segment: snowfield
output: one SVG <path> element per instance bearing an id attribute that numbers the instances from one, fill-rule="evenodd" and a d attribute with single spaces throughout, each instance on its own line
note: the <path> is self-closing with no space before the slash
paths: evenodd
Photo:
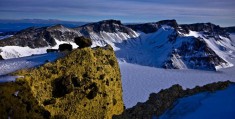
<path id="1" fill-rule="evenodd" d="M 13 46 L 8 46 L 0 47 L 0 49 L 2 52 L 0 54 L 5 59 L 9 59 L 23 57 L 28 56 L 41 54 L 45 54 L 47 49 L 58 49 L 60 44 L 71 44 L 73 48 L 77 48 L 79 46 L 76 43 L 67 41 L 60 41 L 56 39 L 55 42 L 56 40 L 56 45 L 52 47 L 51 46 L 39 48 L 34 48 L 34 49 L 29 47 Z"/>
<path id="2" fill-rule="evenodd" d="M 59 53 L 46 53 L 48 54 L 44 54 L 32 56 L 19 58 L 4 60 L 0 61 L 0 84 L 1 82 L 5 82 L 14 81 L 16 77 L 17 78 L 16 76 L 8 76 L 7 74 L 11 73 L 20 69 L 26 68 L 30 68 L 44 64 L 47 61 L 53 61 L 57 59 L 57 58 L 61 56 L 61 54 Z"/>
<path id="3" fill-rule="evenodd" d="M 176 69 L 165 69 L 152 67 L 142 66 L 136 64 L 132 64 L 121 62 L 119 62 L 122 77 L 123 93 L 124 105 L 125 103 L 126 108 L 129 108 L 137 104 L 137 102 L 144 102 L 148 100 L 149 94 L 154 92 L 156 93 L 160 91 L 161 89 L 165 89 L 170 87 L 175 84 L 177 84 L 181 85 L 184 89 L 189 88 L 193 88 L 196 86 L 202 86 L 211 83 L 221 81 L 225 81 L 229 80 L 235 82 L 235 67 L 228 68 L 224 69 L 222 69 L 216 72 L 210 71 L 193 70 L 185 69 L 180 70 Z M 234 62 L 235 64 L 235 59 Z"/>

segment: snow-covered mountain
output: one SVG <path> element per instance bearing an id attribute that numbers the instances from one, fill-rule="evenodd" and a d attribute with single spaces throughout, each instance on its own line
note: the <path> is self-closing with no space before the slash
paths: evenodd
<path id="1" fill-rule="evenodd" d="M 225 28 L 209 23 L 203 23 L 180 25 L 174 20 L 165 20 L 153 23 L 135 24 L 124 25 L 119 20 L 107 20 L 88 24 L 75 28 L 70 28 L 60 25 L 38 28 L 29 28 L 18 32 L 13 36 L 0 40 L 1 56 L 6 59 L 37 54 L 45 53 L 47 48 L 58 48 L 58 45 L 62 43 L 70 43 L 75 47 L 77 47 L 73 39 L 77 36 L 84 36 L 92 39 L 93 43 L 92 47 L 99 46 L 104 46 L 109 43 L 114 48 L 117 58 L 121 61 L 143 65 L 148 66 L 168 68 L 186 69 L 187 68 L 192 69 L 215 70 L 221 68 L 230 67 L 234 65 L 226 59 L 233 57 L 235 51 L 234 42 L 232 42 L 229 34 L 227 33 Z"/>

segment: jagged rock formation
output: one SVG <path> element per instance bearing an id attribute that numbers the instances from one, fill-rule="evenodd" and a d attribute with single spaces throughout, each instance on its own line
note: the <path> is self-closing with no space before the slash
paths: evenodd
<path id="1" fill-rule="evenodd" d="M 216 70 L 216 68 L 214 67 L 224 64 L 226 64 L 226 61 L 220 57 L 218 57 L 214 51 L 208 47 L 205 41 L 201 38 L 191 38 L 191 41 L 183 41 L 181 46 L 177 48 L 173 49 L 173 50 L 168 61 L 167 60 L 163 66 L 165 68 L 172 69 L 170 68 L 180 69 L 182 64 L 175 62 L 180 62 L 176 60 L 180 60 L 179 59 L 183 62 L 186 62 L 187 68 L 194 69 L 212 70 Z"/>
<path id="2" fill-rule="evenodd" d="M 101 22 L 87 24 L 83 26 L 76 28 L 76 30 L 80 31 L 82 34 L 87 35 L 93 32 L 96 33 L 103 32 L 101 31 L 111 33 L 121 32 L 126 33 L 128 34 L 132 32 L 132 30 L 121 23 L 121 21 L 117 20 L 105 20 L 103 21 L 99 21 Z"/>
<path id="3" fill-rule="evenodd" d="M 143 103 L 137 103 L 137 105 L 129 109 L 126 109 L 121 115 L 117 115 L 112 118 L 117 119 L 151 119 L 154 117 L 158 117 L 162 114 L 168 109 L 173 106 L 174 102 L 178 99 L 184 97 L 196 94 L 202 92 L 213 92 L 219 90 L 221 90 L 226 88 L 231 84 L 235 84 L 228 81 L 224 82 L 221 82 L 209 84 L 206 85 L 201 87 L 198 86 L 192 89 L 188 89 L 184 90 L 183 89 L 180 85 L 174 85 L 168 89 L 162 90 L 158 93 L 152 93 L 147 101 Z"/>
<path id="4" fill-rule="evenodd" d="M 215 38 L 215 40 L 219 40 L 219 39 L 221 40 L 219 36 L 227 37 L 228 39 L 229 35 L 226 31 L 226 29 L 219 26 L 220 25 L 215 25 L 211 23 L 195 23 L 197 24 L 193 24 L 181 25 L 179 26 L 183 29 L 179 32 L 182 32 L 188 34 L 190 29 L 192 31 L 202 32 L 205 36 L 205 37 L 210 38 Z"/>
<path id="5" fill-rule="evenodd" d="M 56 118 L 54 119 L 63 118 L 77 118 L 75 119 L 84 118 L 88 119 L 95 118 L 103 118 L 110 119 L 114 114 L 118 115 L 123 112 L 122 89 L 121 78 L 118 64 L 111 46 L 109 46 L 102 48 L 86 48 L 73 50 L 70 54 L 52 63 L 49 62 L 44 65 L 37 68 L 21 70 L 13 74 L 16 75 L 23 76 L 22 78 L 18 78 L 16 82 L 0 83 L 0 118 Z"/>
<path id="6" fill-rule="evenodd" d="M 126 25 L 136 31 L 140 31 L 145 33 L 148 34 L 146 33 L 151 33 L 155 32 L 161 28 L 161 25 L 166 25 L 170 26 L 174 28 L 177 28 L 178 26 L 177 22 L 175 21 L 177 20 L 163 20 L 161 21 L 152 23 L 136 24 L 130 25 L 132 24 L 128 25 Z"/>

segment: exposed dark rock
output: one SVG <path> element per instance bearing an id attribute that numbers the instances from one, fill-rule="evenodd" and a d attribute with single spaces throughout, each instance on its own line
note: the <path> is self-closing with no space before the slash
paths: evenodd
<path id="1" fill-rule="evenodd" d="M 226 61 L 224 60 L 220 57 L 209 47 L 208 47 L 206 42 L 200 38 L 196 38 L 192 37 L 192 40 L 188 41 L 182 42 L 182 45 L 179 47 L 174 49 L 170 55 L 168 60 L 164 63 L 163 68 L 169 68 L 178 69 L 179 67 L 175 65 L 173 65 L 173 61 L 172 61 L 174 58 L 175 57 L 182 60 L 186 64 L 188 68 L 194 69 L 211 70 L 215 71 L 216 70 L 215 67 L 224 63 L 226 64 Z M 191 57 L 188 57 L 189 56 Z"/>
<path id="2" fill-rule="evenodd" d="M 4 60 L 4 59 L 0 54 L 0 60 Z"/>
<path id="3" fill-rule="evenodd" d="M 118 20 L 114 20 L 110 19 L 112 20 L 104 20 L 99 22 L 87 24 L 83 26 L 82 26 L 74 29 L 80 31 L 84 36 L 89 37 L 89 34 L 92 32 L 98 33 L 102 32 L 106 32 L 113 33 L 119 32 L 128 33 L 126 34 L 132 35 L 133 33 L 131 29 L 121 23 L 122 22 Z"/>
<path id="4" fill-rule="evenodd" d="M 47 42 L 41 37 L 43 33 L 41 32 L 46 29 L 44 27 L 42 28 L 38 28 L 38 29 L 34 27 L 32 27 L 27 29 L 26 29 L 16 33 L 14 36 L 7 38 L 3 40 L 0 40 L 0 46 L 21 46 L 23 47 L 28 46 L 32 48 L 39 47 L 43 47 L 47 46 Z"/>
<path id="5" fill-rule="evenodd" d="M 177 22 L 175 21 L 177 20 L 162 20 L 162 21 L 150 23 L 138 24 L 126 25 L 136 31 L 141 31 L 145 33 L 151 33 L 156 32 L 160 27 L 161 29 L 161 25 L 167 25 L 172 27 L 176 29 L 178 26 Z"/>
<path id="6" fill-rule="evenodd" d="M 60 52 L 65 51 L 72 51 L 72 49 L 73 49 L 71 44 L 62 44 L 60 45 L 59 46 L 59 50 Z"/>
<path id="7" fill-rule="evenodd" d="M 47 49 L 47 51 L 46 49 L 47 53 L 54 52 L 58 52 L 60 50 L 56 49 Z"/>
<path id="8" fill-rule="evenodd" d="M 45 100 L 43 103 L 43 105 L 47 106 L 45 105 L 55 104 L 56 103 L 56 99 L 55 98 L 51 98 L 52 99 Z"/>
<path id="9" fill-rule="evenodd" d="M 79 36 L 81 37 L 76 37 L 75 36 L 74 41 L 79 47 L 80 48 L 90 47 L 92 44 L 92 43 L 91 39 L 83 37 L 84 36 Z"/>
<path id="10" fill-rule="evenodd" d="M 96 97 L 98 92 L 98 88 L 96 83 L 92 83 L 94 84 L 91 84 L 89 88 L 90 90 L 90 91 L 87 95 L 86 97 L 89 99 L 92 99 Z"/>
<path id="11" fill-rule="evenodd" d="M 157 22 L 159 25 L 167 25 L 172 27 L 176 29 L 177 29 L 178 25 L 176 21 L 177 20 L 172 19 L 174 20 L 164 20 Z"/>
<path id="12" fill-rule="evenodd" d="M 158 30 L 159 28 L 158 24 L 154 23 L 143 23 L 145 24 L 140 24 L 126 25 L 136 31 L 141 31 L 145 33 L 152 33 Z"/>
<path id="13" fill-rule="evenodd" d="M 187 34 L 188 34 L 190 29 L 192 31 L 203 32 L 205 35 L 205 37 L 212 37 L 219 40 L 221 38 L 217 37 L 220 35 L 221 36 L 227 37 L 228 39 L 229 35 L 226 31 L 226 29 L 221 27 L 218 25 L 217 25 L 210 23 L 197 23 L 195 24 L 186 24 L 180 25 L 181 29 L 180 32 Z"/>
<path id="14" fill-rule="evenodd" d="M 235 33 L 235 26 L 231 27 L 225 27 L 226 31 L 230 33 Z"/>
<path id="15" fill-rule="evenodd" d="M 61 25 L 54 25 L 56 26 L 46 27 L 37 28 L 35 27 L 31 27 L 20 31 L 14 34 L 14 36 L 1 40 L 0 41 L 0 46 L 20 46 L 24 47 L 27 46 L 31 48 L 36 48 L 50 46 L 55 46 L 56 44 L 55 38 L 56 39 L 60 41 L 73 41 L 74 37 L 78 36 L 79 35 L 75 30 L 67 28 Z"/>
<path id="16" fill-rule="evenodd" d="M 162 90 L 158 93 L 154 93 L 150 94 L 149 98 L 146 102 L 142 103 L 137 103 L 134 107 L 127 109 L 120 115 L 113 116 L 114 119 L 138 119 L 136 118 L 141 119 L 145 118 L 146 119 L 150 119 L 154 117 L 152 116 L 158 117 L 162 114 L 168 109 L 173 106 L 174 102 L 180 98 L 192 95 L 203 92 L 213 92 L 219 90 L 225 89 L 226 88 L 231 84 L 233 84 L 229 81 L 225 81 L 227 82 L 221 82 L 209 84 L 201 87 L 198 86 L 192 89 L 189 89 L 183 90 L 181 86 L 179 85 L 174 85 L 168 89 Z"/>
<path id="17" fill-rule="evenodd" d="M 59 78 L 53 81 L 55 82 L 52 84 L 53 89 L 52 93 L 54 98 L 55 97 L 60 97 L 64 96 L 64 95 L 69 93 L 73 91 L 74 87 L 72 84 L 72 82 L 70 78 L 71 77 L 66 76 L 64 77 Z"/>

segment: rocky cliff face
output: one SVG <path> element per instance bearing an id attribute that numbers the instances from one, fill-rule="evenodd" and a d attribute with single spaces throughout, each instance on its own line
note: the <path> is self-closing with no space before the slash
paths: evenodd
<path id="1" fill-rule="evenodd" d="M 0 85 L 0 118 L 56 118 L 54 119 L 61 118 L 104 118 L 108 119 L 115 115 L 121 114 L 123 110 L 122 91 L 121 78 L 118 64 L 111 46 L 108 46 L 103 48 L 95 48 L 93 49 L 89 48 L 77 49 L 73 51 L 66 56 L 54 62 L 46 64 L 37 68 L 31 69 L 27 69 L 16 72 L 14 75 L 23 76 L 23 78 L 18 78 L 16 82 L 2 83 Z"/>

